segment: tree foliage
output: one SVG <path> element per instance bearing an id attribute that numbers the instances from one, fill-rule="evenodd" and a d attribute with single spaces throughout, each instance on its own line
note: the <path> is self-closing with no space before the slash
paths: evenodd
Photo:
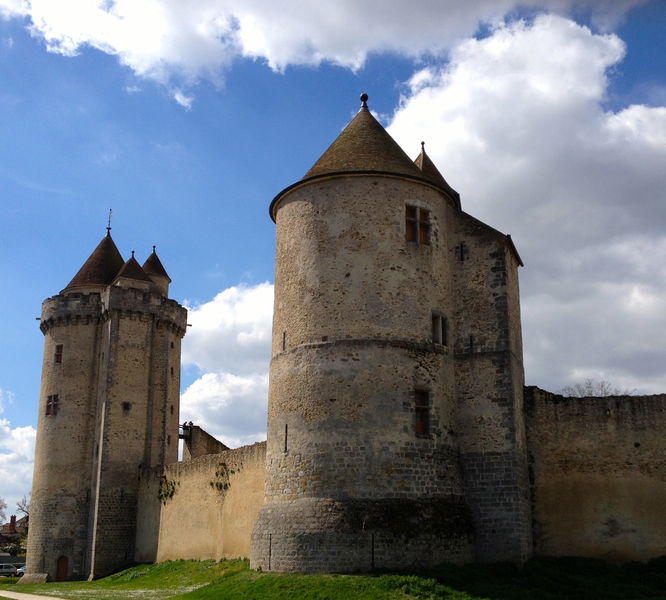
<path id="1" fill-rule="evenodd" d="M 29 516 L 30 506 L 30 495 L 25 495 L 17 502 L 17 511 L 21 513 L 26 516 Z"/>
<path id="2" fill-rule="evenodd" d="M 581 382 L 576 383 L 572 385 L 563 387 L 560 391 L 561 395 L 569 397 L 597 397 L 618 396 L 635 395 L 635 390 L 622 389 L 615 386 L 612 383 L 605 380 L 597 380 L 589 378 Z"/>

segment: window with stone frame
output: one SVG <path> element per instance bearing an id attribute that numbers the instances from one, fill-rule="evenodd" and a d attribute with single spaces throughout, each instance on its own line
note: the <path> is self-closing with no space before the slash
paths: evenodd
<path id="1" fill-rule="evenodd" d="M 59 410 L 60 399 L 58 394 L 54 394 L 52 395 L 48 395 L 47 398 L 45 413 L 48 416 L 56 416 Z"/>
<path id="2" fill-rule="evenodd" d="M 54 357 L 54 364 L 58 364 L 62 363 L 63 353 L 63 344 L 58 344 L 55 346 Z"/>
<path id="3" fill-rule="evenodd" d="M 412 205 L 406 205 L 405 209 L 406 241 L 415 243 L 419 245 L 430 245 L 431 230 L 430 210 Z"/>
<path id="4" fill-rule="evenodd" d="M 442 314 L 436 311 L 432 311 L 432 341 L 434 344 L 446 346 L 448 345 L 448 322 L 446 317 Z"/>
<path id="5" fill-rule="evenodd" d="M 430 433 L 430 397 L 429 391 L 417 389 L 414 392 L 415 432 L 417 436 L 428 436 Z"/>

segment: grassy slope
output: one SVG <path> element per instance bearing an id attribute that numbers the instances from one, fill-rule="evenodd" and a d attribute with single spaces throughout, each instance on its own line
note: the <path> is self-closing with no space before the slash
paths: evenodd
<path id="1" fill-rule="evenodd" d="M 376 576 L 319 576 L 267 574 L 249 570 L 246 561 L 198 562 L 177 562 L 138 566 L 94 582 L 72 582 L 14 587 L 12 581 L 0 582 L 0 599 L 4 589 L 12 588 L 17 591 L 48 594 L 80 600 L 158 599 L 189 600 L 258 600 L 271 599 L 338 600 L 406 600 L 410 599 L 491 600 L 666 600 L 666 560 L 654 561 L 646 565 L 636 564 L 614 567 L 599 561 L 580 559 L 541 559 L 532 561 L 520 570 L 508 565 L 455 567 L 447 566 L 417 574 L 388 574 Z"/>

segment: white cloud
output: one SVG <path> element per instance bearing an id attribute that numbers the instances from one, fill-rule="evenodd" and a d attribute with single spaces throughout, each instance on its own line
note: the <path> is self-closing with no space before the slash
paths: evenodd
<path id="1" fill-rule="evenodd" d="M 252 286 L 242 284 L 228 288 L 216 295 L 212 301 L 194 306 L 188 306 L 188 321 L 191 325 L 183 342 L 182 360 L 184 365 L 191 364 L 206 372 L 246 374 L 266 372 L 270 358 L 270 348 L 273 302 L 273 285 L 266 282 Z"/>
<path id="2" fill-rule="evenodd" d="M 522 22 L 499 26 L 486 40 L 467 40 L 452 50 L 448 66 L 420 71 L 413 76 L 389 130 L 404 147 L 416 155 L 419 142 L 427 132 L 427 151 L 462 197 L 463 209 L 512 235 L 527 266 L 521 273 L 527 382 L 555 389 L 585 377 L 605 378 L 619 387 L 654 393 L 666 390 L 666 349 L 662 340 L 666 325 L 666 217 L 663 200 L 666 193 L 666 107 L 631 106 L 614 113 L 604 108 L 610 70 L 624 57 L 624 43 L 614 35 L 597 35 L 565 18 L 543 15 L 530 24 Z"/>
<path id="3" fill-rule="evenodd" d="M 238 56 L 263 60 L 274 70 L 282 70 L 291 65 L 317 65 L 325 61 L 353 69 L 360 68 L 370 52 L 397 52 L 408 56 L 441 55 L 457 42 L 475 34 L 481 22 L 494 23 L 519 6 L 562 12 L 587 12 L 600 27 L 613 27 L 630 8 L 644 0 L 475 0 L 421 0 L 417 3 L 380 0 L 340 0 L 334 3 L 287 0 L 277 3 L 269 0 L 78 0 L 0 0 L 0 17 L 28 17 L 32 34 L 44 40 L 49 51 L 71 56 L 88 46 L 114 56 L 138 75 L 166 84 L 191 85 L 203 77 L 218 83 L 223 70 Z"/>
<path id="4" fill-rule="evenodd" d="M 0 388 L 0 414 L 4 413 L 6 405 L 13 404 L 15 397 L 14 393 L 9 390 L 7 390 Z"/>
<path id="5" fill-rule="evenodd" d="M 191 420 L 232 447 L 265 439 L 268 373 L 273 305 L 273 286 L 267 282 L 252 286 L 243 284 L 225 289 L 209 302 L 189 308 L 188 322 L 192 325 L 183 341 L 182 360 L 184 365 L 194 365 L 202 371 L 202 375 L 188 387 L 181 397 L 181 420 Z"/>
<path id="6" fill-rule="evenodd" d="M 266 439 L 268 380 L 268 373 L 241 376 L 225 373 L 206 373 L 188 387 L 181 397 L 181 421 L 192 421 L 229 446 L 236 447 Z"/>
<path id="7" fill-rule="evenodd" d="M 187 110 L 191 109 L 193 101 L 194 101 L 194 97 L 190 95 L 186 95 L 183 91 L 179 89 L 172 90 L 172 96 L 177 103 L 181 106 Z"/>
<path id="8" fill-rule="evenodd" d="M 25 495 L 30 494 L 33 470 L 36 430 L 30 426 L 12 428 L 9 420 L 0 417 L 0 479 L 3 483 L 0 497 L 7 502 L 7 516 L 15 513 L 16 502 Z M 0 414 L 4 411 L 5 405 L 13 402 L 14 397 L 13 393 L 7 390 L 0 389 Z"/>

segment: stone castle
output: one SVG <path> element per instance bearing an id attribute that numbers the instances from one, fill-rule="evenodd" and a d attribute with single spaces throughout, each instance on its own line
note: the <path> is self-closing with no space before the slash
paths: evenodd
<path id="1" fill-rule="evenodd" d="M 302 179 L 279 193 L 269 207 L 277 228 L 275 296 L 266 442 L 231 450 L 192 423 L 179 426 L 180 341 L 186 330 L 186 310 L 168 296 L 169 278 L 154 250 L 142 267 L 133 256 L 125 263 L 108 233 L 64 291 L 44 301 L 40 326 L 45 340 L 26 582 L 100 577 L 135 562 L 249 556 L 252 567 L 275 571 L 351 572 L 468 562 L 524 561 L 533 555 L 592 556 L 616 560 L 643 559 L 666 554 L 666 456 L 662 440 L 666 424 L 666 395 L 569 399 L 524 385 L 518 277 L 521 260 L 511 238 L 462 211 L 460 199 L 424 151 L 413 162 L 369 112 L 364 94 L 360 111 Z M 178 437 L 184 439 L 184 460 L 177 462 Z"/>

